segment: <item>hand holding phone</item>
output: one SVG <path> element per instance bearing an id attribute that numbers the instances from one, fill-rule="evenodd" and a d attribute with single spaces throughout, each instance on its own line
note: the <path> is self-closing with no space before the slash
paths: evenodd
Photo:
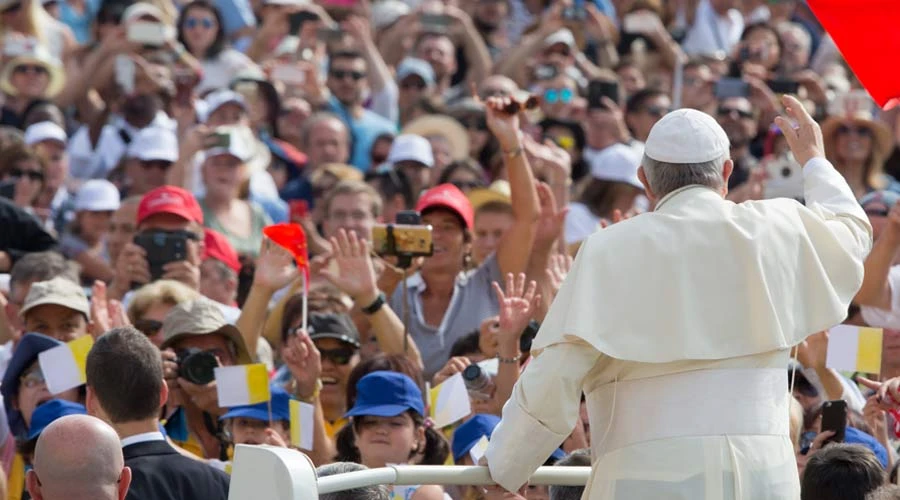
<path id="1" fill-rule="evenodd" d="M 623 28 L 625 32 L 635 34 L 642 34 L 646 35 L 651 34 L 658 28 L 659 21 L 655 14 L 649 11 L 641 10 L 626 15 L 623 19 Z"/>
<path id="2" fill-rule="evenodd" d="M 127 40 L 130 42 L 146 45 L 159 47 L 164 45 L 169 40 L 174 38 L 174 33 L 172 29 L 164 24 L 156 22 L 137 21 L 128 25 L 127 32 Z"/>
<path id="3" fill-rule="evenodd" d="M 715 94 L 717 99 L 724 99 L 738 97 L 748 97 L 750 94 L 750 87 L 749 83 L 739 78 L 729 78 L 723 77 L 718 80 L 715 89 Z"/>
<path id="4" fill-rule="evenodd" d="M 125 95 L 131 95 L 135 90 L 136 68 L 135 63 L 128 55 L 118 55 L 115 60 L 115 80 Z"/>
<path id="5" fill-rule="evenodd" d="M 588 93 L 588 109 L 608 109 L 604 102 L 604 97 L 609 99 L 616 103 L 619 103 L 619 87 L 617 81 L 594 80 L 589 82 Z"/>
<path id="6" fill-rule="evenodd" d="M 303 85 L 306 81 L 306 74 L 303 69 L 295 64 L 278 64 L 272 69 L 271 78 L 274 80 L 283 82 L 290 85 Z"/>
<path id="7" fill-rule="evenodd" d="M 847 424 L 847 403 L 842 400 L 824 401 L 822 409 L 821 432 L 830 431 L 836 433 L 833 437 L 827 440 L 826 443 L 835 442 L 839 443 L 844 442 Z"/>

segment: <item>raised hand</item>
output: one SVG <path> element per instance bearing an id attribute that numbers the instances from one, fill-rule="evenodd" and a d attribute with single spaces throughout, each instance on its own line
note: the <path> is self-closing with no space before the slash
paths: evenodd
<path id="1" fill-rule="evenodd" d="M 439 385 L 452 376 L 463 371 L 468 366 L 472 364 L 470 359 L 463 356 L 450 358 L 448 361 L 434 376 L 432 382 L 433 386 Z"/>
<path id="2" fill-rule="evenodd" d="M 828 331 L 823 331 L 814 334 L 808 337 L 801 343 L 797 347 L 798 350 L 797 355 L 798 360 L 805 368 L 824 369 L 826 366 L 826 362 L 828 343 Z"/>
<path id="3" fill-rule="evenodd" d="M 98 280 L 93 283 L 90 305 L 91 319 L 90 328 L 91 334 L 95 339 L 111 329 L 112 323 L 107 297 L 106 284 Z"/>
<path id="4" fill-rule="evenodd" d="M 900 409 L 900 377 L 896 377 L 882 382 L 873 381 L 860 376 L 857 380 L 863 385 L 871 389 L 876 391 L 876 400 L 881 407 L 886 410 L 896 410 Z"/>
<path id="5" fill-rule="evenodd" d="M 295 334 L 290 335 L 282 351 L 282 357 L 296 383 L 296 396 L 302 399 L 310 399 L 315 393 L 316 386 L 322 370 L 320 353 L 312 340 L 304 330 L 297 330 Z"/>
<path id="6" fill-rule="evenodd" d="M 540 247 L 547 248 L 547 245 L 552 245 L 559 237 L 564 227 L 565 218 L 568 212 L 568 208 L 558 209 L 556 201 L 552 191 L 548 185 L 544 183 L 538 183 L 536 187 L 538 195 L 540 208 L 540 216 L 537 223 L 535 235 L 535 247 Z"/>
<path id="7" fill-rule="evenodd" d="M 794 96 L 786 95 L 782 99 L 786 116 L 779 116 L 775 118 L 775 123 L 782 131 L 795 158 L 801 165 L 805 166 L 809 160 L 819 157 L 824 158 L 824 142 L 820 126 L 809 114 L 803 105 Z"/>
<path id="8" fill-rule="evenodd" d="M 516 276 L 508 272 L 506 280 L 506 294 L 496 281 L 492 284 L 500 305 L 498 337 L 501 337 L 500 343 L 502 347 L 504 337 L 508 340 L 513 337 L 516 342 L 530 320 L 540 301 L 540 295 L 536 294 L 537 284 L 531 280 L 526 287 L 526 277 L 524 273 L 520 273 Z"/>
<path id="9" fill-rule="evenodd" d="M 549 266 L 546 272 L 549 284 L 554 297 L 556 296 L 572 265 L 573 259 L 569 254 L 557 254 L 552 256 L 551 255 Z"/>
<path id="10" fill-rule="evenodd" d="M 320 272 L 327 280 L 347 294 L 356 302 L 362 306 L 366 306 L 376 300 L 378 292 L 374 267 L 370 254 L 368 242 L 359 238 L 354 232 L 348 232 L 341 228 L 336 236 L 331 238 L 332 253 L 331 258 L 337 267 L 337 271 L 324 267 Z"/>
<path id="11" fill-rule="evenodd" d="M 293 264 L 294 258 L 290 252 L 270 240 L 265 239 L 259 257 L 257 261 L 253 279 L 253 285 L 261 287 L 273 292 L 286 287 L 298 277 L 299 271 Z"/>
<path id="12" fill-rule="evenodd" d="M 488 127 L 491 132 L 497 139 L 503 151 L 510 152 L 521 146 L 522 142 L 522 134 L 520 130 L 520 122 L 518 114 L 510 114 L 505 111 L 506 108 L 513 105 L 516 99 L 509 97 L 490 97 L 485 101 L 486 113 L 486 119 Z"/>
<path id="13" fill-rule="evenodd" d="M 611 221 L 606 219 L 601 219 L 600 223 L 601 227 L 605 229 L 610 226 L 629 219 L 636 214 L 630 212 L 625 214 L 624 215 L 620 209 L 614 209 L 613 214 Z"/>

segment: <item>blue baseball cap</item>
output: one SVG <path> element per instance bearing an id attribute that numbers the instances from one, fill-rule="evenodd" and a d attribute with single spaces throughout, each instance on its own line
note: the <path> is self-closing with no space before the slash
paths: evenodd
<path id="1" fill-rule="evenodd" d="M 888 467 L 888 456 L 887 451 L 881 443 L 877 441 L 874 437 L 858 429 L 848 426 L 845 431 L 845 437 L 844 442 L 848 444 L 858 444 L 864 446 L 872 451 L 884 468 Z"/>
<path id="2" fill-rule="evenodd" d="M 557 448 L 551 455 L 549 459 L 547 460 L 550 461 L 555 462 L 560 460 L 566 456 L 566 453 L 561 448 Z"/>
<path id="3" fill-rule="evenodd" d="M 458 427 L 454 432 L 452 436 L 451 450 L 452 450 L 454 461 L 458 462 L 481 440 L 482 436 L 490 438 L 494 429 L 500 421 L 500 417 L 489 414 L 476 414 L 470 419 Z"/>
<path id="4" fill-rule="evenodd" d="M 422 392 L 413 380 L 405 374 L 389 371 L 378 371 L 367 374 L 357 382 L 357 396 L 354 406 L 344 415 L 348 417 L 365 416 L 394 417 L 399 415 L 411 409 L 420 415 L 425 416 L 425 410 Z"/>
<path id="5" fill-rule="evenodd" d="M 269 422 L 269 402 L 257 403 L 259 404 L 238 406 L 230 408 L 228 412 L 219 418 L 219 420 L 225 420 L 233 418 L 245 418 Z M 275 421 L 290 421 L 290 396 L 284 389 L 275 385 L 270 386 L 272 418 Z"/>
<path id="6" fill-rule="evenodd" d="M 77 403 L 59 399 L 53 399 L 37 407 L 34 411 L 27 440 L 32 440 L 37 439 L 46 427 L 59 418 L 69 415 L 87 415 L 85 406 Z"/>
<path id="7" fill-rule="evenodd" d="M 20 378 L 28 368 L 37 360 L 40 353 L 63 344 L 62 342 L 54 338 L 37 333 L 25 333 L 16 346 L 6 371 L 0 384 L 0 394 L 2 394 L 11 431 L 17 436 L 23 436 L 27 430 L 20 412 L 13 407 L 13 399 L 17 397 L 20 383 Z"/>

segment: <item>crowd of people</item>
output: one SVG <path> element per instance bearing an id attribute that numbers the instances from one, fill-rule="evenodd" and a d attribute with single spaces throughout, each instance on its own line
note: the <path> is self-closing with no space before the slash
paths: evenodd
<path id="1" fill-rule="evenodd" d="M 638 173 L 650 131 L 661 118 L 679 107 L 706 112 L 726 131 L 734 166 L 725 197 L 735 203 L 779 197 L 803 199 L 801 168 L 774 118 L 783 112 L 780 94 L 794 94 L 820 125 L 827 158 L 842 175 L 873 224 L 875 243 L 865 262 L 865 278 L 844 323 L 885 329 L 880 387 L 877 374 L 843 374 L 825 366 L 829 332 L 816 333 L 797 347 L 792 363 L 791 435 L 805 500 L 900 498 L 897 483 L 900 413 L 893 414 L 900 357 L 900 107 L 882 111 L 873 103 L 805 2 L 786 0 L 0 0 L 0 368 L 4 409 L 0 423 L 0 453 L 8 498 L 226 498 L 235 444 L 290 446 L 290 400 L 314 406 L 313 446 L 304 450 L 324 475 L 396 464 L 477 464 L 479 441 L 490 436 L 521 372 L 532 358 L 531 343 L 583 242 L 606 227 L 654 209 Z M 530 485 L 514 493 L 476 487 L 421 486 L 409 488 L 374 488 L 321 496 L 333 499 L 576 499 L 581 489 Z M 267 365 L 272 389 L 269 404 L 221 407 L 212 366 Z M 52 395 L 42 372 L 39 354 L 85 336 L 93 336 L 84 385 Z M 473 366 L 488 379 L 477 391 L 470 383 L 471 415 L 445 428 L 435 428 L 428 391 Z M 603 429 L 591 428 L 585 414 L 546 465 L 590 465 L 589 443 L 606 438 Z M 291 252 L 264 236 L 263 229 L 277 223 L 297 223 L 306 234 L 308 278 Z M 849 413 L 845 444 L 831 444 L 821 429 L 823 403 L 844 399 Z M 427 240 L 428 251 L 397 250 Z"/>

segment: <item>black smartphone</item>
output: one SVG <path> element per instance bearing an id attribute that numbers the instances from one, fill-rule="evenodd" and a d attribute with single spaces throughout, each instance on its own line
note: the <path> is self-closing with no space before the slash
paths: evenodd
<path id="1" fill-rule="evenodd" d="M 152 282 L 160 279 L 164 273 L 163 267 L 168 263 L 181 261 L 187 259 L 187 242 L 191 234 L 183 230 L 174 232 L 157 230 L 142 231 L 134 236 L 133 242 L 145 250 L 150 271 Z"/>
<path id="2" fill-rule="evenodd" d="M 520 338 L 519 349 L 521 353 L 525 353 L 530 352 L 533 341 L 540 328 L 540 324 L 536 320 L 531 320 L 524 330 Z"/>
<path id="3" fill-rule="evenodd" d="M 842 400 L 824 401 L 822 411 L 821 432 L 832 431 L 836 434 L 825 443 L 837 442 L 839 443 L 844 441 L 848 415 L 847 414 L 847 403 Z"/>
<path id="4" fill-rule="evenodd" d="M 748 97 L 750 89 L 749 84 L 745 81 L 739 78 L 724 77 L 719 79 L 716 84 L 715 91 L 716 98 L 723 99 L 738 97 Z"/>
<path id="5" fill-rule="evenodd" d="M 589 82 L 588 91 L 588 105 L 589 109 L 608 109 L 603 102 L 603 97 L 607 97 L 617 104 L 620 101 L 619 86 L 617 81 L 594 80 Z"/>
<path id="6" fill-rule="evenodd" d="M 796 94 L 799 89 L 799 84 L 797 81 L 786 79 L 775 79 L 767 82 L 768 87 L 776 94 Z"/>
<path id="7" fill-rule="evenodd" d="M 312 21 L 318 21 L 319 17 L 318 14 L 306 11 L 301 11 L 290 14 L 289 17 L 290 34 L 297 34 L 305 22 Z"/>

